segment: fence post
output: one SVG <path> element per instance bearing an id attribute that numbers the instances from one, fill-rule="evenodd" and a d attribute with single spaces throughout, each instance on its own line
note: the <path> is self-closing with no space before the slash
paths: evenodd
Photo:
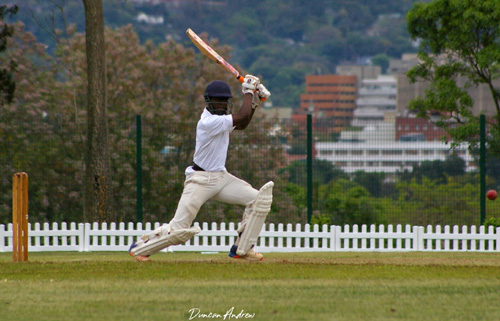
<path id="1" fill-rule="evenodd" d="M 0 252 L 5 252 L 5 225 L 1 224 L 0 225 Z"/>
<path id="2" fill-rule="evenodd" d="M 341 226 L 335 226 L 335 251 L 340 251 L 341 249 Z"/>
<path id="3" fill-rule="evenodd" d="M 91 224 L 89 223 L 85 223 L 84 226 L 84 234 L 83 251 L 86 251 L 84 252 L 90 251 L 90 238 Z"/>
<path id="4" fill-rule="evenodd" d="M 495 250 L 496 252 L 500 252 L 500 227 L 496 227 L 496 245 Z"/>
<path id="5" fill-rule="evenodd" d="M 79 223 L 78 226 L 78 236 L 79 252 L 81 252 L 85 251 L 85 224 L 83 223 Z"/>
<path id="6" fill-rule="evenodd" d="M 334 225 L 330 225 L 330 242 L 329 247 L 330 251 L 335 251 L 335 246 L 336 230 Z"/>
<path id="7" fill-rule="evenodd" d="M 424 228 L 419 226 L 414 226 L 413 229 L 414 234 L 413 243 L 413 250 L 416 251 L 423 251 L 424 247 L 424 241 L 423 237 L 424 232 Z"/>

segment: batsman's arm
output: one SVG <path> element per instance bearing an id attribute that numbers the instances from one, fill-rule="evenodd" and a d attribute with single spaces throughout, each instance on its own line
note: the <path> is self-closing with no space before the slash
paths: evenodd
<path id="1" fill-rule="evenodd" d="M 243 130 L 247 127 L 251 120 L 255 111 L 256 110 L 252 108 L 252 105 L 253 95 L 248 93 L 244 94 L 244 98 L 242 106 L 238 112 L 238 113 L 232 115 L 233 119 L 233 127 L 234 125 L 236 130 Z"/>

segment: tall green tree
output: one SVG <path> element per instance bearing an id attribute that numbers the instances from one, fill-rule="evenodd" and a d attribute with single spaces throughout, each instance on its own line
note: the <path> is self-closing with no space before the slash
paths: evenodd
<path id="1" fill-rule="evenodd" d="M 399 192 L 399 206 L 404 209 L 405 218 L 412 224 L 452 225 L 458 223 L 470 225 L 477 224 L 478 218 L 477 207 L 478 209 L 478 187 L 474 184 L 466 181 L 461 177 L 448 177 L 445 182 L 439 182 L 430 179 L 424 176 L 421 180 L 413 179 L 409 181 L 401 181 L 396 184 Z M 450 195 L 460 195 L 460 197 L 450 197 Z"/>
<path id="2" fill-rule="evenodd" d="M 85 185 L 86 189 L 85 215 L 87 221 L 114 221 L 117 217 L 112 215 L 116 211 L 111 211 L 111 175 L 110 156 L 108 138 L 106 71 L 104 25 L 104 20 L 102 0 L 83 0 L 85 7 L 86 41 L 87 73 L 87 145 Z"/>
<path id="3" fill-rule="evenodd" d="M 353 176 L 352 180 L 365 188 L 369 191 L 372 196 L 379 197 L 383 194 L 384 189 L 383 187 L 386 174 L 381 172 L 372 172 L 356 171 Z"/>
<path id="4" fill-rule="evenodd" d="M 372 64 L 376 66 L 380 66 L 381 68 L 382 73 L 385 74 L 389 66 L 390 62 L 390 58 L 388 55 L 384 54 L 378 54 L 374 56 L 373 56 L 371 60 Z"/>
<path id="5" fill-rule="evenodd" d="M 496 154 L 500 154 L 500 89 L 496 81 L 500 75 L 500 2 L 496 0 L 435 0 L 430 2 L 417 2 L 407 15 L 408 29 L 412 39 L 420 42 L 419 55 L 420 63 L 409 71 L 407 75 L 412 82 L 422 79 L 428 80 L 431 84 L 424 97 L 420 97 L 410 102 L 410 108 L 417 110 L 419 116 L 428 118 L 431 112 L 438 112 L 441 120 L 436 124 L 445 129 L 455 142 L 477 142 L 479 130 L 479 115 L 473 112 L 473 101 L 467 91 L 468 87 L 486 85 L 493 100 L 496 112 L 489 120 L 490 134 L 488 140 L 489 146 Z"/>
<path id="6" fill-rule="evenodd" d="M 383 218 L 384 208 L 377 199 L 370 197 L 369 191 L 355 182 L 346 179 L 340 178 L 327 184 L 323 185 L 319 188 L 319 201 L 317 207 L 320 215 L 316 217 L 320 219 L 318 223 L 339 225 L 350 224 L 376 224 L 383 223 Z"/>
<path id="7" fill-rule="evenodd" d="M 466 164 L 464 160 L 460 156 L 452 155 L 446 158 L 446 160 L 442 161 L 443 160 L 424 161 L 420 164 L 414 167 L 412 173 L 409 175 L 404 175 L 403 178 L 408 181 L 415 178 L 420 182 L 424 176 L 425 177 L 437 183 L 444 183 L 447 181 L 447 177 L 455 177 L 464 175 L 466 172 Z"/>
<path id="8" fill-rule="evenodd" d="M 323 160 L 313 159 L 312 165 L 313 173 L 313 181 L 318 184 L 326 184 L 334 179 L 339 178 L 343 178 L 347 179 L 348 175 L 338 168 L 331 164 L 331 162 Z M 296 184 L 305 184 L 306 180 L 306 163 L 303 161 L 295 161 L 286 167 L 280 170 L 281 173 L 285 174 L 289 182 Z"/>
<path id="9" fill-rule="evenodd" d="M 0 101 L 6 101 L 7 103 L 11 103 L 14 97 L 16 86 L 13 74 L 17 68 L 17 63 L 12 59 L 6 61 L 2 61 L 0 68 Z M 17 13 L 18 9 L 16 5 L 9 7 L 5 6 L 0 6 L 0 53 L 5 52 L 7 48 L 7 43 L 8 38 L 12 37 L 14 31 L 14 27 L 4 22 L 7 15 L 11 17 Z"/>

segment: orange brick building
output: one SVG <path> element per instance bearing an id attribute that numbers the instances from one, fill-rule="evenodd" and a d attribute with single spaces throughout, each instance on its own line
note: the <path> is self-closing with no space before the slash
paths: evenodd
<path id="1" fill-rule="evenodd" d="M 299 115 L 306 115 L 312 103 L 314 107 L 313 118 L 315 121 L 316 125 L 328 123 L 336 133 L 344 128 L 349 126 L 353 118 L 353 112 L 356 107 L 357 87 L 357 81 L 356 76 L 350 75 L 308 75 L 306 78 L 306 92 L 300 96 L 300 102 Z"/>

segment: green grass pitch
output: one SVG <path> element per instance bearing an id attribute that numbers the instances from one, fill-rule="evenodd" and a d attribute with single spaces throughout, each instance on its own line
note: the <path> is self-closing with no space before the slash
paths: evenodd
<path id="1" fill-rule="evenodd" d="M 196 320 L 253 320 L 266 321 L 315 320 L 500 320 L 500 253 L 431 253 L 423 252 L 401 253 L 358 253 L 348 252 L 318 253 L 267 253 L 263 262 L 243 262 L 228 258 L 226 253 L 211 254 L 189 253 L 161 253 L 152 257 L 153 262 L 136 262 L 126 253 L 93 253 L 60 252 L 56 253 L 30 253 L 29 262 L 13 263 L 11 253 L 0 253 L 0 317 L 1 321 L 20 320 L 53 321 L 104 320 L 145 320 L 149 321 Z"/>

